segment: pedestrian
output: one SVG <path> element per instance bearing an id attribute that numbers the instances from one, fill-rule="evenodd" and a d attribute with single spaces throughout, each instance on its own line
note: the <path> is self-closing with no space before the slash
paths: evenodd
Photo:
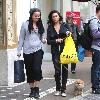
<path id="1" fill-rule="evenodd" d="M 73 16 L 67 16 L 66 19 L 67 24 L 68 22 L 69 30 L 72 34 L 73 39 L 76 47 L 76 52 L 78 50 L 78 46 L 79 40 L 78 42 L 79 31 L 78 26 L 73 23 Z M 71 63 L 71 73 L 74 74 L 76 73 L 76 63 Z"/>
<path id="2" fill-rule="evenodd" d="M 41 38 L 43 37 L 44 29 L 41 18 L 41 13 L 39 9 L 37 8 L 31 8 L 29 14 L 30 12 L 30 15 L 29 20 L 28 20 L 22 24 L 20 32 L 18 47 L 18 51 L 17 56 L 20 57 L 21 55 L 21 51 L 23 46 L 23 54 L 25 66 L 27 78 L 27 83 L 29 83 L 31 91 L 31 94 L 30 92 L 29 97 L 39 98 L 39 85 L 40 81 L 43 77 L 42 76 L 42 72 L 41 67 L 43 55 L 44 53 L 42 49 L 42 42 L 45 43 L 46 41 L 46 39 Z"/>
<path id="3" fill-rule="evenodd" d="M 66 97 L 66 92 L 65 94 L 67 80 L 68 76 L 68 72 L 67 68 L 68 70 L 68 65 L 66 64 L 67 65 L 62 65 L 62 69 L 61 66 L 61 65 L 59 61 L 60 61 L 60 55 L 63 50 L 64 46 L 64 38 L 66 37 L 66 33 L 68 30 L 68 25 L 65 23 L 63 23 L 63 19 L 59 12 L 55 10 L 54 10 L 50 12 L 48 18 L 48 22 L 47 37 L 47 44 L 50 45 L 51 45 L 51 49 L 52 59 L 54 65 L 55 73 L 56 89 L 55 95 L 57 96 L 60 95 L 61 92 L 61 96 Z M 61 75 L 62 77 L 62 82 L 61 79 Z"/>
<path id="4" fill-rule="evenodd" d="M 91 69 L 91 77 L 92 89 L 92 93 L 96 94 L 100 94 L 100 6 L 99 4 L 96 8 L 96 15 L 89 20 L 91 20 L 90 23 L 91 33 L 93 37 L 93 40 L 91 48 L 92 48 L 92 61 L 93 63 Z"/>

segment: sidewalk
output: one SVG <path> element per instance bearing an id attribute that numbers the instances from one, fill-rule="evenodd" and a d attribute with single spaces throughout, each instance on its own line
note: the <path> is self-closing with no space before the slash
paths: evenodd
<path id="1" fill-rule="evenodd" d="M 91 92 L 91 88 L 89 91 L 85 92 L 82 96 L 78 96 L 71 99 L 69 100 L 100 100 L 100 94 L 92 94 Z"/>
<path id="2" fill-rule="evenodd" d="M 70 64 L 69 67 L 69 77 L 67 85 L 67 91 L 66 89 L 67 97 L 65 98 L 60 97 L 62 96 L 56 97 L 52 94 L 55 92 L 55 85 L 54 74 L 54 70 L 52 62 L 48 62 L 44 61 L 42 66 L 44 79 L 41 81 L 40 88 L 40 92 L 41 98 L 38 100 L 100 100 L 100 95 L 95 95 L 91 94 L 91 84 L 90 79 L 91 73 L 90 75 L 91 71 L 90 73 L 91 67 L 91 58 L 85 58 L 84 62 L 80 63 L 80 61 L 77 65 L 76 74 L 74 74 L 74 75 L 70 73 Z M 17 85 L 19 86 L 11 87 L 4 87 L 0 86 L 0 100 L 36 100 L 34 99 L 29 99 L 28 94 L 29 96 L 30 90 L 28 85 L 25 81 L 24 83 Z M 84 92 L 82 96 L 77 96 L 76 98 L 73 94 L 73 88 L 74 90 L 73 84 L 76 79 L 80 79 L 84 80 L 85 84 L 85 87 L 83 92 Z"/>

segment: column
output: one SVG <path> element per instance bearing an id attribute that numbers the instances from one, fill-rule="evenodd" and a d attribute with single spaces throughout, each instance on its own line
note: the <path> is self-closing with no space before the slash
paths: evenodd
<path id="1" fill-rule="evenodd" d="M 64 22 L 66 18 L 66 13 L 67 11 L 71 11 L 71 2 L 72 4 L 71 0 L 60 0 L 60 11 L 63 17 Z"/>
<path id="2" fill-rule="evenodd" d="M 81 12 L 80 11 L 80 3 L 77 1 L 73 1 L 73 11 Z"/>
<path id="3" fill-rule="evenodd" d="M 0 11 L 1 15 L 0 16 L 0 20 L 2 19 L 2 21 L 0 21 L 0 81 L 0 85 L 7 85 L 12 86 L 14 78 L 14 64 L 13 64 L 15 56 L 15 49 L 17 45 L 17 36 L 16 32 L 17 34 L 16 29 L 16 4 L 15 0 L 0 0 Z"/>
<path id="4" fill-rule="evenodd" d="M 60 13 L 60 0 L 51 0 L 52 2 L 51 9 L 54 10 L 58 10 Z"/>
<path id="5" fill-rule="evenodd" d="M 93 2 L 89 1 L 88 4 L 89 2 L 89 7 L 88 14 L 89 12 L 89 17 L 94 16 L 96 13 L 96 6 Z M 94 0 L 93 0 L 94 2 L 96 1 Z"/>
<path id="6" fill-rule="evenodd" d="M 47 24 L 48 16 L 50 12 L 52 9 L 52 4 L 53 0 L 38 0 L 38 6 L 40 10 L 41 8 L 41 14 L 42 20 L 45 30 L 44 37 L 47 37 L 47 29 L 48 25 Z M 51 54 L 51 50 L 50 52 L 51 48 L 49 47 L 52 47 L 46 44 L 43 44 L 44 55 L 43 60 L 47 60 L 45 61 L 50 60 L 52 59 Z"/>

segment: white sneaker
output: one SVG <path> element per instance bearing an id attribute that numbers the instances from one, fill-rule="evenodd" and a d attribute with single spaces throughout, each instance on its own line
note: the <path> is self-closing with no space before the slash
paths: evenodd
<path id="1" fill-rule="evenodd" d="M 58 96 L 62 93 L 60 91 L 56 91 L 54 94 L 56 96 Z"/>
<path id="2" fill-rule="evenodd" d="M 67 96 L 66 93 L 62 92 L 64 93 L 61 93 L 62 98 L 63 97 L 66 97 Z"/>

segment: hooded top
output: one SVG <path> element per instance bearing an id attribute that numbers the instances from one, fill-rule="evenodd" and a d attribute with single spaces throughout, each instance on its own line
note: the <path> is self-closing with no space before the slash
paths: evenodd
<path id="1" fill-rule="evenodd" d="M 100 20 L 98 19 L 97 16 L 91 17 L 91 19 L 90 19 L 91 21 L 90 22 L 91 33 L 93 37 L 92 48 L 93 48 L 100 51 Z M 92 19 L 92 20 L 91 20 Z"/>

